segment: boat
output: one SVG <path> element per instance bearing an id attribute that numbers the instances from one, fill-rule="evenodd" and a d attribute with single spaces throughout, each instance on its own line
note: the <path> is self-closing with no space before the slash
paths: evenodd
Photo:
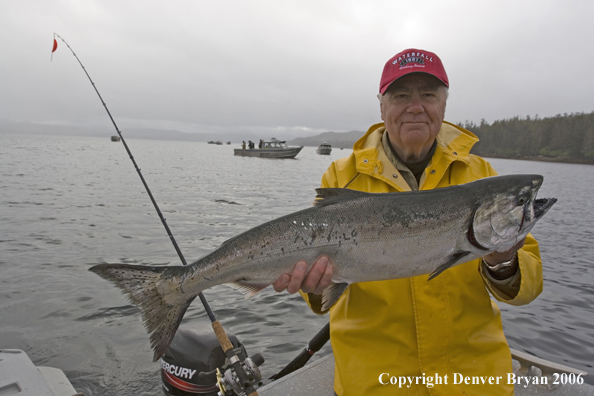
<path id="1" fill-rule="evenodd" d="M 234 155 L 251 157 L 270 158 L 277 158 L 282 159 L 291 158 L 295 158 L 300 151 L 302 150 L 303 146 L 287 146 L 285 141 L 279 140 L 273 137 L 268 141 L 263 141 L 261 148 L 245 148 L 234 149 Z"/>
<path id="2" fill-rule="evenodd" d="M 231 343 L 237 346 L 237 354 L 250 376 L 249 381 L 258 387 L 257 392 L 260 396 L 304 396 L 308 395 L 331 396 L 335 395 L 333 388 L 334 383 L 335 361 L 332 352 L 306 365 L 309 359 L 329 341 L 330 329 L 329 323 L 309 341 L 306 348 L 278 373 L 267 379 L 262 379 L 262 373 L 258 367 L 265 361 L 259 353 L 254 354 L 247 360 L 247 351 L 232 333 L 228 333 Z M 462 372 L 447 376 L 440 373 L 439 380 L 432 375 L 426 379 L 437 387 L 442 384 L 464 383 L 469 384 L 476 380 L 487 385 L 499 381 L 515 385 L 515 396 L 594 396 L 594 386 L 584 382 L 588 372 L 538 358 L 528 353 L 510 349 L 513 372 L 503 376 L 463 376 Z M 184 376 L 169 370 L 170 375 L 162 376 L 164 393 L 168 396 L 177 395 L 175 389 L 181 390 L 180 384 L 189 389 L 208 386 L 210 390 L 215 390 L 218 384 L 224 388 L 219 394 L 232 395 L 231 389 L 238 391 L 239 387 L 234 369 L 223 365 L 225 361 L 218 339 L 204 324 L 204 329 L 179 329 L 162 360 L 171 367 L 185 367 L 189 370 L 201 371 L 188 384 Z M 401 377 L 378 373 L 377 380 L 389 387 L 399 384 Z M 422 379 L 425 385 L 425 373 Z"/>
<path id="3" fill-rule="evenodd" d="M 328 142 L 323 142 L 318 148 L 316 152 L 321 155 L 328 155 L 330 154 L 332 149 L 330 144 L 326 143 Z"/>
<path id="4" fill-rule="evenodd" d="M 120 137 L 116 135 L 112 135 L 111 137 L 111 141 L 114 142 L 118 142 L 122 139 Z"/>
<path id="5" fill-rule="evenodd" d="M 587 372 L 539 358 L 524 352 L 510 349 L 513 361 L 513 371 L 515 382 L 515 396 L 594 396 L 594 386 L 585 383 L 584 378 Z M 62 370 L 57 368 L 41 366 L 35 366 L 26 353 L 18 349 L 0 349 L 0 395 L 39 396 L 71 396 L 82 395 L 76 391 Z M 332 353 L 306 365 L 297 370 L 258 388 L 257 391 L 260 396 L 304 396 L 308 395 L 331 396 L 335 395 L 333 388 L 335 362 L 334 357 Z M 212 336 L 211 344 L 217 343 L 216 336 Z M 396 386 L 388 384 L 385 386 Z"/>
<path id="6" fill-rule="evenodd" d="M 226 144 L 229 145 L 231 144 L 231 141 L 227 141 Z"/>
<path id="7" fill-rule="evenodd" d="M 588 374 L 580 370 L 541 359 L 526 353 L 511 349 L 513 361 L 513 372 L 517 377 L 530 378 L 528 385 L 524 379 L 519 385 L 516 381 L 514 392 L 516 396 L 572 396 L 576 395 L 587 396 L 594 396 L 594 386 L 584 383 L 584 377 Z M 334 376 L 334 356 L 330 354 L 262 387 L 257 390 L 260 396 L 279 396 L 283 395 L 300 396 L 310 395 L 329 396 L 335 395 L 333 388 Z M 532 378 L 537 378 L 538 384 L 532 383 Z M 389 384 L 385 386 L 399 386 Z M 546 386 L 542 383 L 547 380 Z"/>
<path id="8" fill-rule="evenodd" d="M 0 349 L 0 395 L 37 396 L 70 396 L 79 395 L 69 381 L 63 371 L 57 368 L 41 366 L 35 366 L 28 356 L 24 351 L 17 349 Z"/>

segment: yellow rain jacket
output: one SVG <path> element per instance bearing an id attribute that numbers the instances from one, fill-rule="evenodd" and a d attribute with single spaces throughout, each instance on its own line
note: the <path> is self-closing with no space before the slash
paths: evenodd
<path id="1" fill-rule="evenodd" d="M 337 395 L 463 395 L 500 396 L 513 394 L 513 385 L 508 384 L 507 374 L 512 372 L 511 354 L 503 332 L 499 308 L 490 298 L 489 291 L 498 300 L 514 305 L 528 304 L 541 293 L 543 284 L 541 261 L 537 242 L 529 234 L 524 247 L 518 253 L 521 282 L 519 292 L 513 298 L 498 289 L 483 275 L 479 259 L 449 269 L 430 281 L 424 276 L 402 279 L 351 284 L 336 304 L 330 309 L 331 341 L 336 361 L 334 388 Z M 375 193 L 407 191 L 411 189 L 383 150 L 382 139 L 385 128 L 381 122 L 375 125 L 355 144 L 351 155 L 332 163 L 322 178 L 322 187 L 338 187 Z M 479 138 L 463 128 L 444 122 L 437 138 L 437 148 L 419 183 L 419 190 L 427 190 L 465 183 L 497 174 L 487 161 L 468 152 Z M 304 295 L 314 312 L 321 313 L 318 299 Z"/>

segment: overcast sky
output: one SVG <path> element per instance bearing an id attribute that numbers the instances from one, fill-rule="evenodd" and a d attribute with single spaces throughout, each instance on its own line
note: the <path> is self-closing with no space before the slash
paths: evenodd
<path id="1" fill-rule="evenodd" d="M 451 83 L 445 119 L 453 122 L 493 120 L 527 115 L 545 117 L 566 113 L 594 111 L 594 23 L 594 0 L 403 1 L 393 0 L 288 1 L 168 0 L 0 0 L 0 119 L 92 127 L 112 126 L 83 71 L 63 42 L 58 39 L 58 49 L 50 60 L 54 31 L 63 37 L 75 51 L 93 79 L 121 129 L 136 127 L 170 129 L 189 132 L 246 131 L 283 137 L 283 133 L 364 130 L 380 120 L 376 95 L 384 62 L 405 48 L 419 48 L 435 52 L 442 58 Z"/>

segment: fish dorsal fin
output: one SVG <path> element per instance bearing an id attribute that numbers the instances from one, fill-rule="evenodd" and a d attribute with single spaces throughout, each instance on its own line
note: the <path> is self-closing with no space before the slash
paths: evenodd
<path id="1" fill-rule="evenodd" d="M 314 206 L 325 206 L 370 195 L 369 193 L 353 190 L 342 188 L 316 188 L 316 199 L 314 202 Z"/>
<path id="2" fill-rule="evenodd" d="M 322 291 L 322 312 L 325 312 L 335 304 L 346 289 L 348 287 L 348 283 L 333 283 Z"/>

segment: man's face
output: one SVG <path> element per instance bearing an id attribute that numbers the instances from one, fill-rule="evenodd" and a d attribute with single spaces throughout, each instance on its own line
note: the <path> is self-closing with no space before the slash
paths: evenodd
<path id="1" fill-rule="evenodd" d="M 422 73 L 413 73 L 397 79 L 389 88 L 380 103 L 381 115 L 389 135 L 390 143 L 401 158 L 406 161 L 421 160 L 428 152 L 441 127 L 445 115 L 446 99 L 446 93 L 445 86 L 437 79 L 430 75 Z"/>

